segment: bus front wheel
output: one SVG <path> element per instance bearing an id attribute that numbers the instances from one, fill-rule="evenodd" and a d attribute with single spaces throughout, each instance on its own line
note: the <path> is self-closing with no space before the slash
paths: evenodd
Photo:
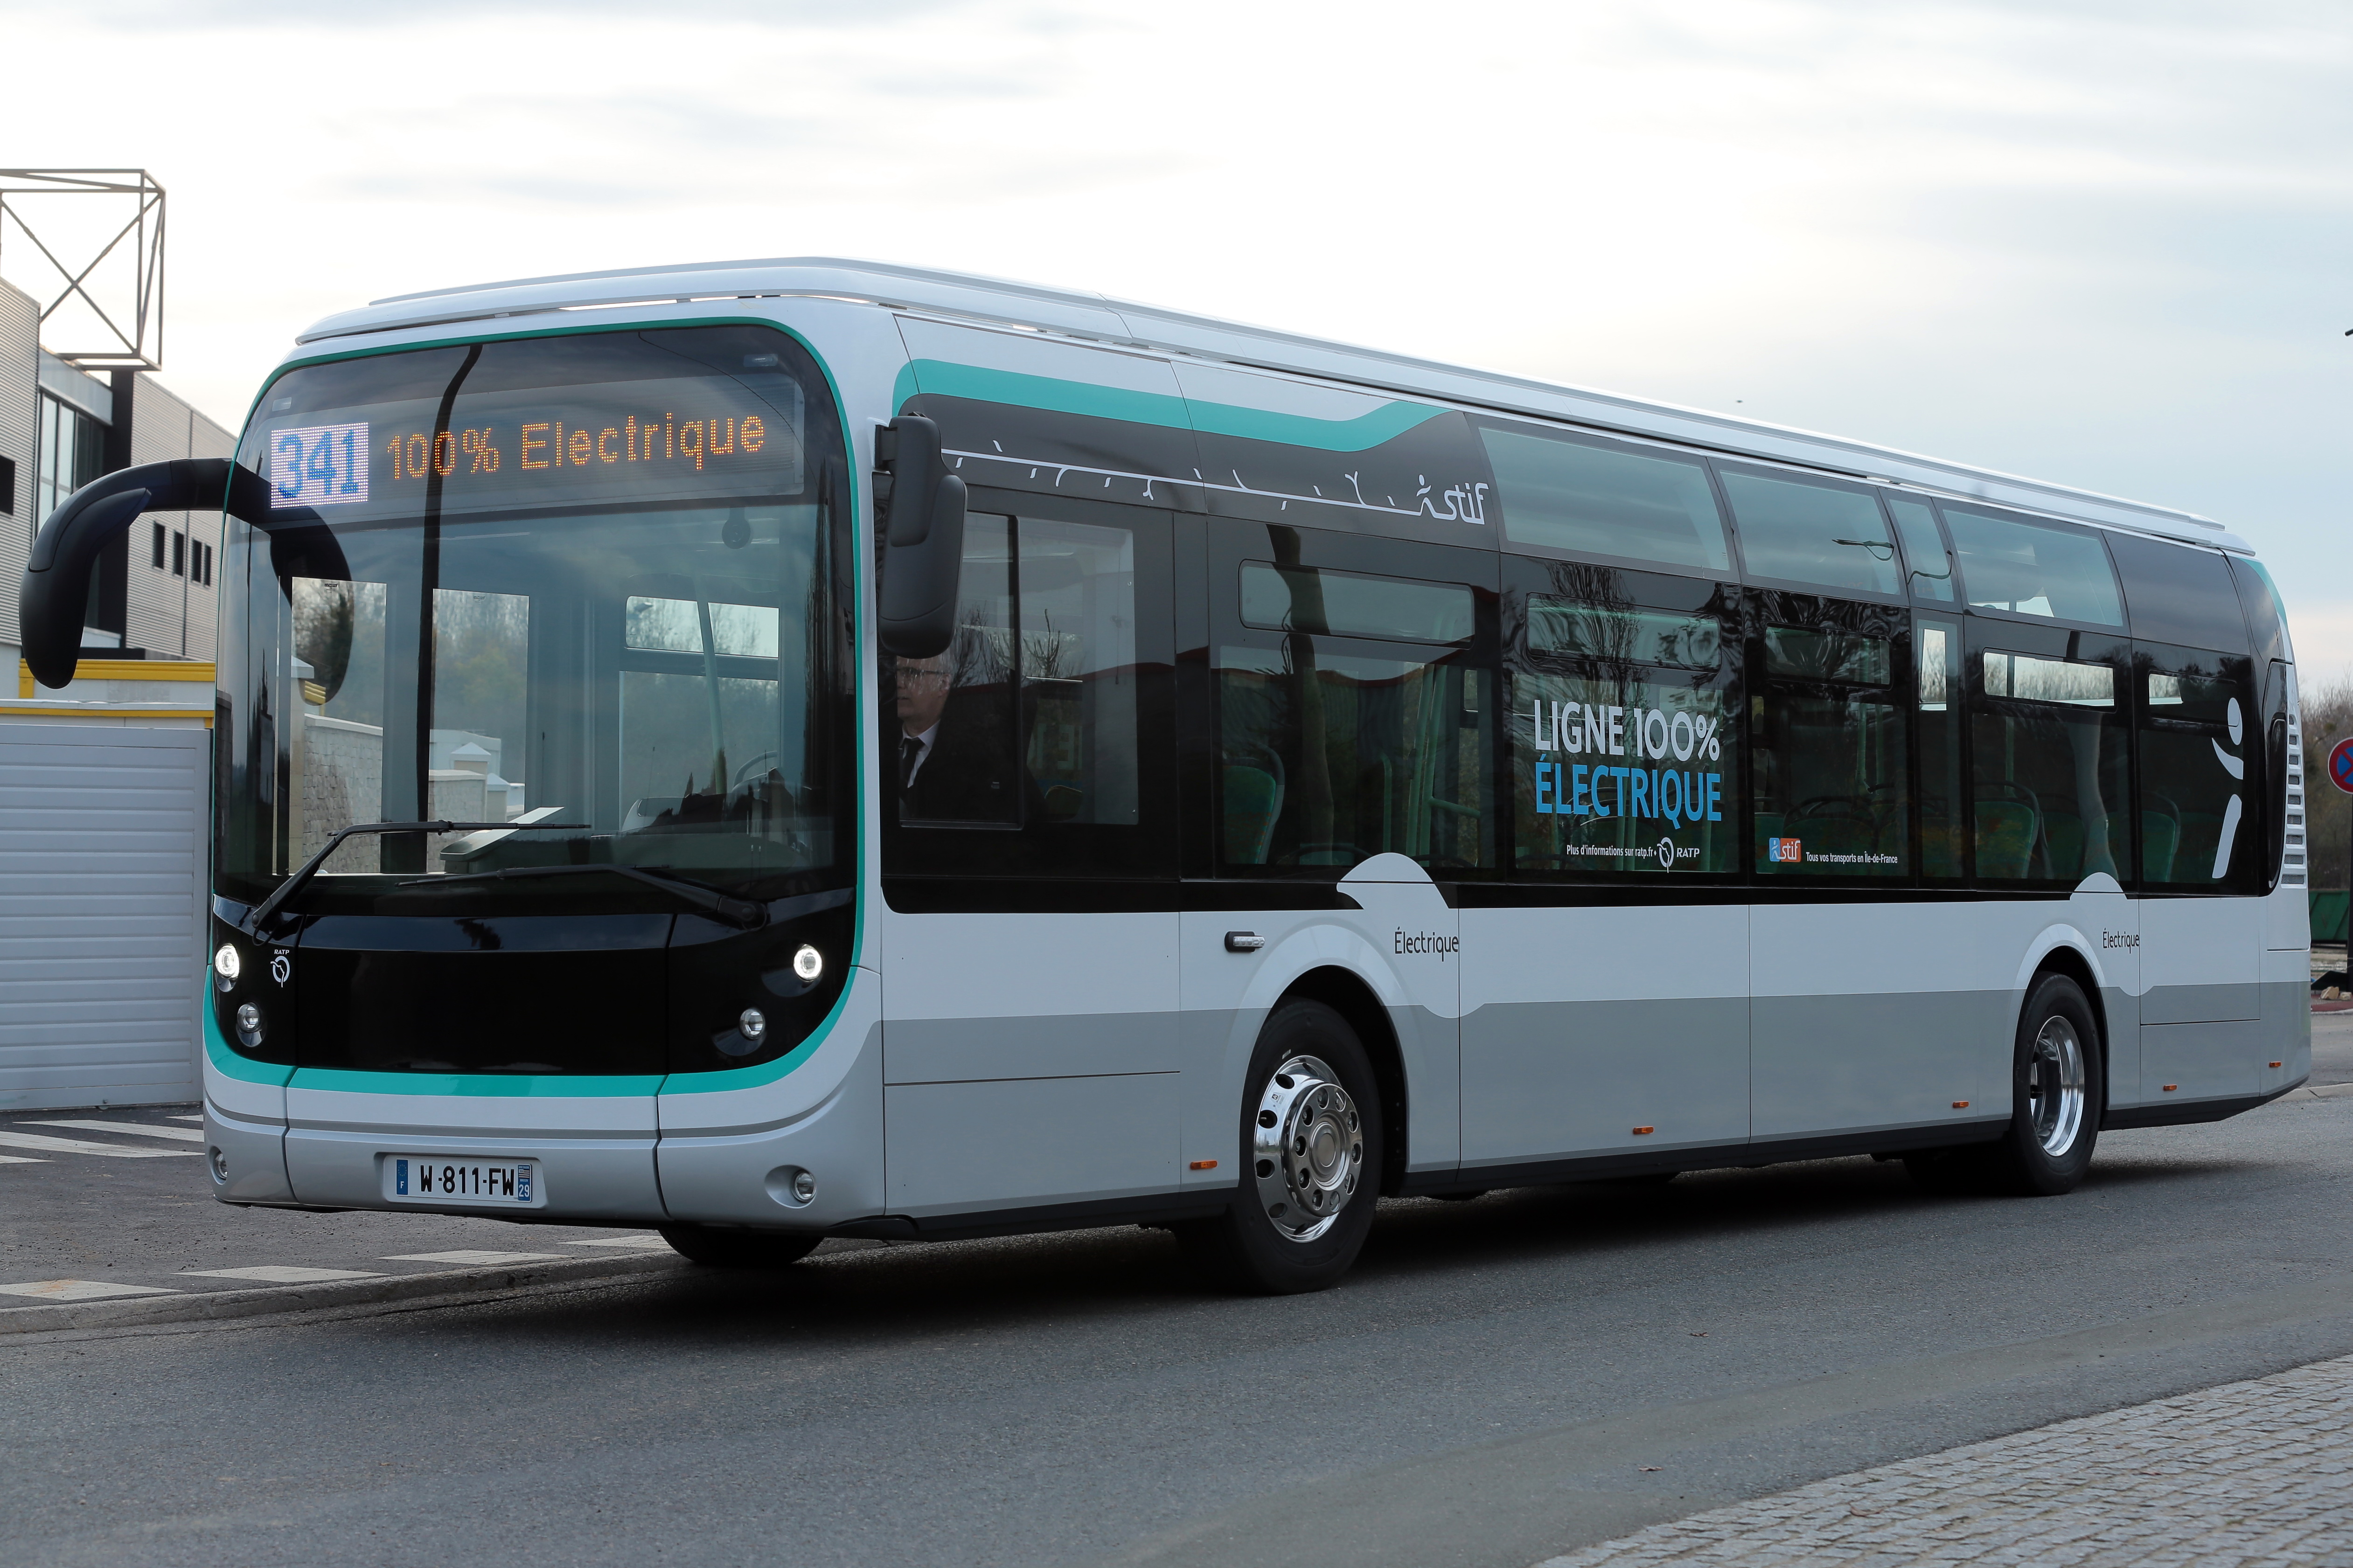
<path id="1" fill-rule="evenodd" d="M 1382 1164 L 1377 1088 L 1361 1044 L 1344 1016 L 1324 1003 L 1298 999 L 1279 1006 L 1269 1017 L 1251 1061 L 1238 1131 L 1243 1180 L 1225 1215 L 1176 1226 L 1178 1240 L 1194 1264 L 1221 1286 L 1256 1293 L 1288 1294 L 1327 1289 L 1338 1281 L 1359 1253 L 1371 1225 Z"/>
<path id="2" fill-rule="evenodd" d="M 776 1269 L 797 1263 L 816 1248 L 822 1237 L 812 1235 L 683 1224 L 660 1226 L 659 1233 L 674 1250 L 692 1263 L 707 1267 L 744 1269 Z"/>

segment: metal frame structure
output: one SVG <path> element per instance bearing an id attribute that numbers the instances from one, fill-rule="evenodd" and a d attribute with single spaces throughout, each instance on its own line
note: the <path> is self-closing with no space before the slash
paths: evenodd
<path id="1" fill-rule="evenodd" d="M 43 327 L 67 302 L 78 299 L 113 333 L 115 345 L 51 351 L 58 358 L 85 369 L 161 370 L 164 342 L 164 279 L 165 191 L 144 169 L 0 169 L 0 247 L 4 248 L 9 218 L 64 281 L 64 288 L 39 310 Z M 133 208 L 130 218 L 77 270 L 39 236 L 26 216 L 21 197 L 75 195 L 127 198 Z M 90 287 L 90 276 L 129 239 L 136 269 L 128 331 L 100 302 Z"/>

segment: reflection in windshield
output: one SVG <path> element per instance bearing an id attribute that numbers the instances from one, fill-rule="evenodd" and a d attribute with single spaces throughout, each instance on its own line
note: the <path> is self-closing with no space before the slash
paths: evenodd
<path id="1" fill-rule="evenodd" d="M 270 869 L 282 872 L 310 858 L 343 826 L 377 820 L 588 821 L 586 833 L 391 836 L 347 840 L 322 869 L 322 876 L 446 874 L 564 863 L 655 864 L 753 874 L 811 868 L 832 859 L 829 816 L 812 797 L 810 616 L 819 509 L 804 506 L 703 510 L 446 527 L 438 531 L 438 578 L 427 621 L 420 626 L 422 530 L 392 526 L 342 531 L 352 582 L 291 578 L 278 613 L 291 635 L 280 666 L 287 789 Z"/>

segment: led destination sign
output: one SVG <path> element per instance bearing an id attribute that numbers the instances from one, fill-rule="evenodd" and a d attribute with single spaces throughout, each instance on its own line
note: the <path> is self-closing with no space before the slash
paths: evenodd
<path id="1" fill-rule="evenodd" d="M 801 389 L 789 378 L 770 374 L 754 386 L 734 378 L 675 377 L 457 396 L 443 417 L 443 400 L 417 398 L 327 410 L 309 410 L 282 425 L 260 426 L 248 444 L 270 486 L 273 510 L 350 508 L 370 513 L 413 517 L 432 498 L 444 514 L 555 505 L 794 496 L 804 488 Z"/>

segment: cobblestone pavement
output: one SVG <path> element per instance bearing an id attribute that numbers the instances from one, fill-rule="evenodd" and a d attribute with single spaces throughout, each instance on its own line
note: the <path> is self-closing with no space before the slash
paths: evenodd
<path id="1" fill-rule="evenodd" d="M 1549 1560 L 1539 1568 L 1629 1568 L 1651 1563 L 1840 1564 L 1841 1568 L 1941 1564 L 2109 1565 L 2353 1565 L 2353 1356 L 2053 1426 L 1824 1480 L 1799 1489 L 1702 1513 Z"/>

